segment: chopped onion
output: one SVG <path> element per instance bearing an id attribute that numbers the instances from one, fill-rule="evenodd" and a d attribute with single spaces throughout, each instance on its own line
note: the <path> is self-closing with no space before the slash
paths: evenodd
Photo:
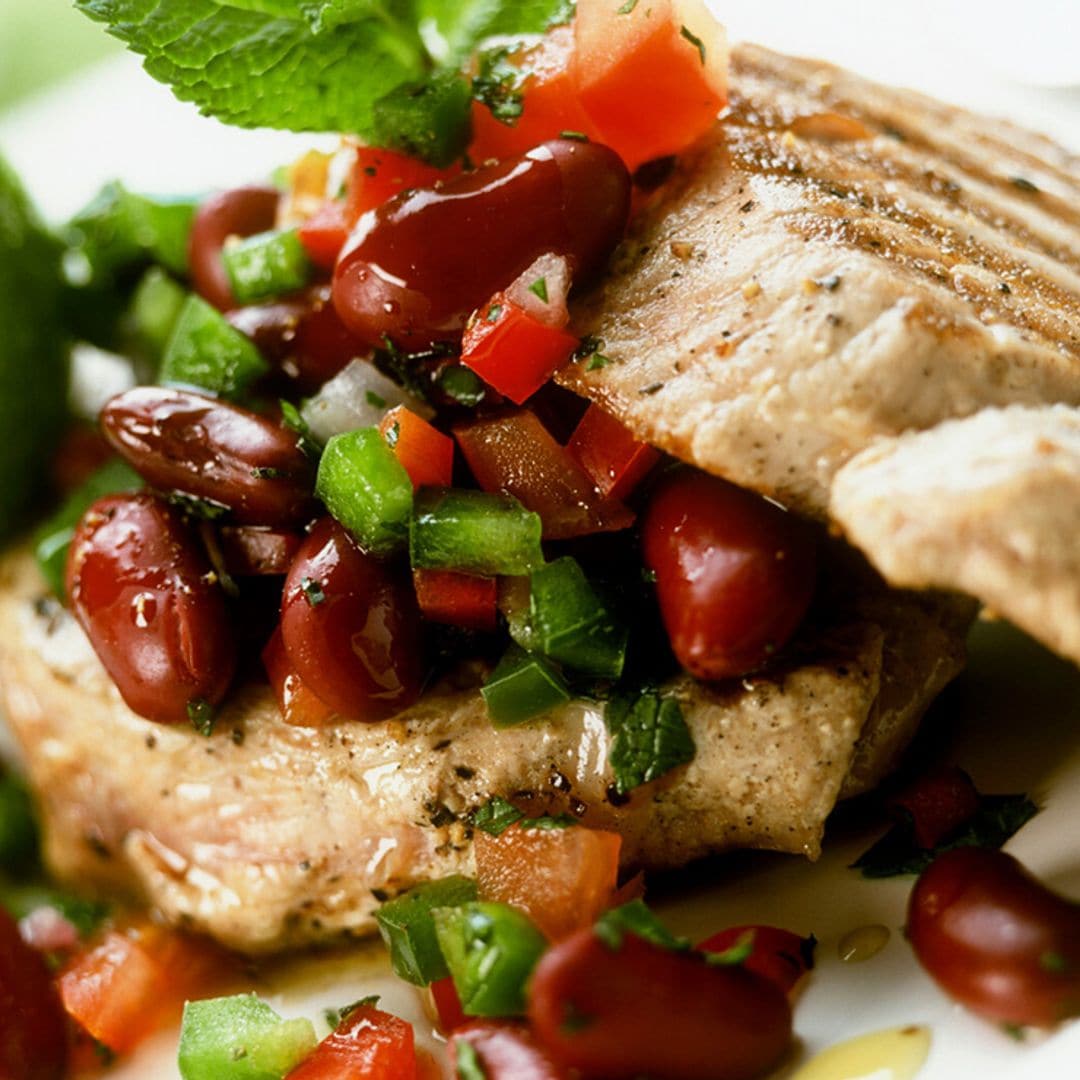
<path id="1" fill-rule="evenodd" d="M 536 259 L 506 290 L 507 299 L 522 308 L 539 323 L 554 329 L 564 329 L 569 321 L 567 298 L 571 284 L 571 272 L 567 258 L 548 252 Z"/>
<path id="2" fill-rule="evenodd" d="M 334 435 L 366 427 L 377 426 L 385 413 L 395 406 L 402 405 L 426 419 L 433 415 L 433 410 L 380 372 L 368 360 L 354 359 L 341 372 L 322 386 L 319 391 L 302 406 L 301 415 L 316 438 L 324 444 Z"/>
<path id="3" fill-rule="evenodd" d="M 84 343 L 78 343 L 72 349 L 69 401 L 73 414 L 78 418 L 96 422 L 103 407 L 114 396 L 136 386 L 136 377 L 132 364 L 127 358 Z"/>
<path id="4" fill-rule="evenodd" d="M 19 921 L 20 936 L 31 948 L 41 952 L 51 952 L 74 948 L 79 942 L 79 935 L 75 926 L 60 912 L 50 905 L 44 905 L 33 910 Z"/>

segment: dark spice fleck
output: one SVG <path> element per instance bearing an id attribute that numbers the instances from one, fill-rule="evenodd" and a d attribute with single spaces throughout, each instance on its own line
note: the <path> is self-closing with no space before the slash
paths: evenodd
<path id="1" fill-rule="evenodd" d="M 155 735 L 151 733 L 146 735 L 145 742 L 147 749 L 154 750 L 157 746 L 157 739 Z"/>
<path id="2" fill-rule="evenodd" d="M 386 903 L 390 898 L 390 894 L 385 890 L 378 888 L 374 888 L 370 890 L 373 897 L 378 903 Z"/>
<path id="3" fill-rule="evenodd" d="M 425 809 L 429 815 L 429 820 L 432 826 L 436 828 L 442 828 L 456 821 L 456 815 L 444 804 L 440 802 L 429 802 L 425 804 Z"/>
<path id="4" fill-rule="evenodd" d="M 456 775 L 463 780 L 472 780 L 475 776 L 475 770 L 465 765 L 457 765 L 454 770 Z"/>
<path id="5" fill-rule="evenodd" d="M 1040 193 L 1040 189 L 1032 182 L 1026 178 L 1021 176 L 1014 176 L 1009 178 L 1011 184 L 1019 190 L 1029 193 Z"/>
<path id="6" fill-rule="evenodd" d="M 231 733 L 231 739 L 234 744 L 241 747 L 244 744 L 246 736 L 244 730 L 240 728 L 234 728 Z"/>
<path id="7" fill-rule="evenodd" d="M 588 807 L 584 802 L 578 799 L 569 799 L 569 810 L 575 817 L 580 818 L 586 815 Z"/>
<path id="8" fill-rule="evenodd" d="M 739 211 L 742 213 L 748 213 L 755 208 L 755 204 L 754 200 L 748 200 L 739 207 Z"/>
<path id="9" fill-rule="evenodd" d="M 814 279 L 814 284 L 829 291 L 837 291 L 843 279 L 838 275 L 834 274 L 822 278 Z"/>
<path id="10" fill-rule="evenodd" d="M 1005 282 L 1001 282 L 998 287 L 1000 292 L 1007 295 L 1012 293 L 1011 287 Z"/>
<path id="11" fill-rule="evenodd" d="M 571 783 L 567 777 L 562 772 L 557 769 L 553 769 L 551 784 L 554 789 L 561 792 L 569 792 L 572 787 Z"/>
<path id="12" fill-rule="evenodd" d="M 639 394 L 649 396 L 653 395 L 662 389 L 665 385 L 661 380 L 648 385 L 639 389 Z"/>
<path id="13" fill-rule="evenodd" d="M 452 744 L 452 740 L 449 739 L 439 740 L 439 742 L 433 746 L 433 750 L 437 752 L 446 750 Z"/>
<path id="14" fill-rule="evenodd" d="M 612 782 L 606 790 L 606 798 L 610 805 L 617 807 L 623 806 L 630 802 L 630 795 L 619 791 L 616 785 Z"/>

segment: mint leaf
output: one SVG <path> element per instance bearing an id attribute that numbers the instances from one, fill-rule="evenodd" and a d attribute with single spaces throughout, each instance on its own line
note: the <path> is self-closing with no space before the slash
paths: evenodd
<path id="1" fill-rule="evenodd" d="M 690 949 L 689 939 L 675 937 L 643 901 L 639 899 L 604 912 L 594 925 L 594 932 L 610 950 L 618 951 L 626 934 L 630 933 L 656 946 L 674 951 L 686 951 Z"/>
<path id="2" fill-rule="evenodd" d="M 469 85 L 458 69 L 486 36 L 520 36 L 539 33 L 573 15 L 569 0 L 172 0 L 74 0 L 77 9 L 106 26 L 133 51 L 143 56 L 146 72 L 171 87 L 176 96 L 223 121 L 245 127 L 264 126 L 301 131 L 331 131 L 356 134 L 368 140 L 446 163 L 463 149 L 469 121 Z"/>
<path id="3" fill-rule="evenodd" d="M 658 778 L 674 768 L 692 761 L 696 749 L 678 702 L 655 691 L 650 690 L 637 693 L 617 695 L 610 700 L 605 709 L 605 723 L 612 737 L 609 760 L 615 776 L 615 785 L 619 794 L 624 794 L 637 787 Z"/>
<path id="4" fill-rule="evenodd" d="M 998 849 L 1038 812 L 1038 807 L 1025 794 L 982 796 L 980 810 L 960 830 L 930 850 L 917 845 L 910 820 L 897 824 L 852 864 L 852 868 L 860 870 L 864 878 L 876 878 L 920 874 L 938 854 L 956 847 L 973 846 Z"/>

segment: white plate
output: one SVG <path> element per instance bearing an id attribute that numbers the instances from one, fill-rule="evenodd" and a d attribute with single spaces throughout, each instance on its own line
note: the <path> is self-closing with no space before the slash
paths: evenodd
<path id="1" fill-rule="evenodd" d="M 874 835 L 841 820 L 832 825 L 823 858 L 815 866 L 788 856 L 737 855 L 654 884 L 653 900 L 676 931 L 698 938 L 732 923 L 771 922 L 819 937 L 819 964 L 795 1013 L 801 1060 L 839 1040 L 894 1025 L 922 1023 L 932 1028 L 932 1051 L 919 1080 L 950 1080 L 977 1072 L 982 1080 L 1063 1080 L 1080 1076 L 1080 1025 L 1073 1025 L 1034 1045 L 1017 1043 L 948 1002 L 919 970 L 900 932 L 910 880 L 866 882 L 846 867 Z M 1027 123 L 1080 148 L 1080 91 L 1041 89 L 1005 80 L 1002 71 L 1028 83 L 1077 82 L 1075 3 L 1027 2 L 1021 15 L 1015 5 L 954 3 L 912 0 L 897 6 L 855 0 L 722 3 L 715 1 L 736 36 L 804 54 L 824 56 L 870 74 Z M 199 117 L 145 77 L 132 58 L 123 58 L 0 118 L 0 147 L 22 173 L 50 217 L 61 218 L 82 204 L 103 181 L 118 175 L 143 190 L 182 191 L 259 178 L 313 140 L 265 132 L 236 132 Z M 1044 808 L 1008 848 L 1051 885 L 1080 898 L 1080 674 L 1004 626 L 979 625 L 972 636 L 972 666 L 931 713 L 931 721 L 955 740 L 955 757 L 987 792 L 1029 791 Z M 380 992 L 385 1006 L 415 1021 L 425 1040 L 430 1031 L 413 990 L 390 977 L 381 948 L 373 945 L 343 956 L 297 959 L 266 970 L 257 989 L 285 1014 L 320 1017 L 322 1008 Z M 175 1032 L 165 1032 L 110 1075 L 117 1080 L 175 1077 Z M 860 966 L 840 963 L 836 948 L 843 933 L 869 923 L 883 923 L 894 932 L 884 952 Z M 890 1073 L 878 1072 L 864 1080 L 890 1080 Z"/>

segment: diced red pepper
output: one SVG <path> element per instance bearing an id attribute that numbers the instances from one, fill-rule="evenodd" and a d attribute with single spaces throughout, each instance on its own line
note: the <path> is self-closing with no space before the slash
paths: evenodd
<path id="1" fill-rule="evenodd" d="M 574 24 L 575 44 L 572 56 L 572 72 L 582 107 L 599 132 L 599 140 L 617 151 L 632 171 L 647 161 L 682 152 L 713 126 L 726 100 L 728 51 L 724 31 L 702 0 L 656 0 L 620 7 L 609 0 L 578 0 Z"/>
<path id="2" fill-rule="evenodd" d="M 439 1028 L 444 1034 L 448 1034 L 465 1024 L 469 1018 L 465 1015 L 458 995 L 451 976 L 447 976 L 432 983 L 430 989 L 438 1020 Z"/>
<path id="3" fill-rule="evenodd" d="M 660 453 L 646 443 L 636 439 L 620 421 L 596 404 L 591 404 L 568 443 L 568 449 L 603 494 L 622 499 L 629 495 L 660 458 Z"/>
<path id="4" fill-rule="evenodd" d="M 915 839 L 919 846 L 931 850 L 943 839 L 975 816 L 980 806 L 980 796 L 970 776 L 956 765 L 925 773 L 887 801 L 890 809 L 904 811 L 911 816 Z"/>
<path id="5" fill-rule="evenodd" d="M 380 431 L 409 475 L 415 487 L 428 486 L 450 486 L 452 482 L 454 443 L 452 438 L 440 432 L 425 420 L 404 406 L 397 406 L 386 413 L 380 424 Z"/>
<path id="6" fill-rule="evenodd" d="M 417 1062 L 412 1025 L 399 1018 L 371 1006 L 361 1005 L 349 1012 L 332 1034 L 325 1038 L 308 1058 L 286 1075 L 286 1080 L 417 1080 Z"/>
<path id="7" fill-rule="evenodd" d="M 524 73 L 524 83 L 521 88 L 523 112 L 511 125 L 496 119 L 488 107 L 475 101 L 472 114 L 473 132 L 470 155 L 477 162 L 516 156 L 524 153 L 543 142 L 569 132 L 595 138 L 598 132 L 578 101 L 577 89 L 569 71 L 574 40 L 573 26 L 568 24 L 551 29 L 538 43 L 524 47 L 506 58 L 509 63 Z"/>
<path id="8" fill-rule="evenodd" d="M 457 1070 L 459 1044 L 465 1042 L 471 1046 L 480 1062 L 486 1080 L 568 1080 L 570 1073 L 551 1058 L 525 1024 L 506 1021 L 475 1021 L 455 1031 L 448 1043 L 448 1055 L 450 1066 L 455 1075 L 461 1075 Z"/>
<path id="9" fill-rule="evenodd" d="M 618 531 L 631 526 L 635 516 L 623 503 L 600 494 L 590 479 L 565 448 L 558 443 L 530 410 L 520 410 L 500 417 L 475 421 L 455 427 L 454 433 L 471 470 L 481 488 L 488 491 L 503 491 L 516 497 L 529 509 L 541 515 L 545 539 L 563 539 L 600 532 Z"/>
<path id="10" fill-rule="evenodd" d="M 356 161 L 349 181 L 347 198 L 348 214 L 353 225 L 363 213 L 382 204 L 405 190 L 431 186 L 460 172 L 459 165 L 440 170 L 419 160 L 392 151 L 358 146 Z"/>
<path id="11" fill-rule="evenodd" d="M 298 228 L 298 236 L 310 260 L 317 266 L 331 271 L 355 221 L 344 200 L 329 200 Z"/>
<path id="12" fill-rule="evenodd" d="M 545 325 L 500 292 L 475 315 L 464 332 L 461 361 L 500 393 L 519 405 L 544 385 L 555 371 L 570 359 L 580 340 L 565 330 Z"/>
<path id="13" fill-rule="evenodd" d="M 709 938 L 698 946 L 699 951 L 721 954 L 739 946 L 752 933 L 751 954 L 741 963 L 745 968 L 771 980 L 788 993 L 813 966 L 816 941 L 812 936 L 805 938 L 785 929 L 763 925 L 731 927 Z"/>
<path id="14" fill-rule="evenodd" d="M 290 661 L 283 643 L 280 627 L 277 627 L 263 651 L 262 660 L 271 685 L 275 693 L 282 716 L 288 724 L 305 727 L 317 727 L 328 723 L 336 714 L 302 680 Z"/>
<path id="15" fill-rule="evenodd" d="M 424 617 L 431 621 L 482 631 L 494 630 L 497 623 L 497 582 L 495 578 L 477 576 L 450 571 L 414 568 L 413 574 L 414 585 L 419 606 Z"/>
<path id="16" fill-rule="evenodd" d="M 507 903 L 523 911 L 554 942 L 593 922 L 610 905 L 616 888 L 621 837 L 616 833 L 579 827 L 536 829 L 523 822 L 508 828 L 497 837 L 479 830 L 473 838 L 480 898 Z"/>

